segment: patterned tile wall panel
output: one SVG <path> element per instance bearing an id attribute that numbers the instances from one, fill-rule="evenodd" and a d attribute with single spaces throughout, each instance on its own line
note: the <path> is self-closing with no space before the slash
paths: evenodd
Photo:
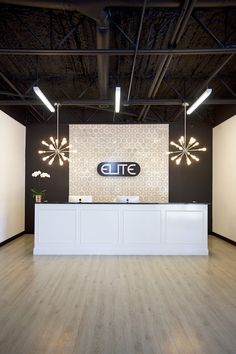
<path id="1" fill-rule="evenodd" d="M 169 128 L 168 124 L 155 125 L 151 124 L 145 125 L 70 125 L 70 142 L 77 151 L 77 153 L 71 154 L 71 161 L 69 167 L 69 191 L 70 195 L 93 195 L 93 201 L 104 202 L 112 202 L 117 195 L 138 195 L 141 201 L 154 202 L 168 202 L 169 176 L 169 167 L 167 154 L 169 141 Z M 107 161 L 132 162 L 136 162 L 140 165 L 141 171 L 139 175 L 135 177 L 106 177 L 100 176 L 97 172 L 97 165 L 101 162 Z"/>

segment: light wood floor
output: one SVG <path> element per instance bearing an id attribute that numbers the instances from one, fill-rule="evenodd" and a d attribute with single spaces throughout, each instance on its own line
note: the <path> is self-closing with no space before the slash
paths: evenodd
<path id="1" fill-rule="evenodd" d="M 32 256 L 32 235 L 26 235 L 0 248 L 0 354 L 131 354 L 135 353 L 152 354 L 217 354 L 236 353 L 236 248 L 214 237 L 210 237 L 210 256 L 175 257 L 159 256 L 144 257 L 138 256 Z"/>

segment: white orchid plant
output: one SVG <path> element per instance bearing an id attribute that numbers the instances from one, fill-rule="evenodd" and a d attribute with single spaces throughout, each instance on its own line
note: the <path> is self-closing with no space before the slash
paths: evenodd
<path id="1" fill-rule="evenodd" d="M 50 176 L 49 174 L 45 172 L 41 172 L 39 169 L 38 171 L 34 171 L 32 174 L 32 177 L 37 178 L 38 178 L 38 187 L 36 188 L 31 188 L 31 193 L 32 191 L 33 196 L 39 195 L 44 196 L 46 191 L 46 189 L 41 189 L 41 178 L 50 178 Z"/>

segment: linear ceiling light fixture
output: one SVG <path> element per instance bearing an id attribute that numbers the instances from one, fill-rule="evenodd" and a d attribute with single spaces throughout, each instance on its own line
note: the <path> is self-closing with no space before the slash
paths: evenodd
<path id="1" fill-rule="evenodd" d="M 202 102 L 206 100 L 208 96 L 212 93 L 212 89 L 208 88 L 193 104 L 189 107 L 187 111 L 187 115 L 190 115 Z"/>
<path id="2" fill-rule="evenodd" d="M 115 90 L 115 112 L 118 113 L 120 112 L 120 105 L 121 93 L 121 89 L 120 87 L 116 87 Z"/>
<path id="3" fill-rule="evenodd" d="M 38 86 L 34 86 L 33 89 L 34 91 L 40 99 L 51 112 L 53 113 L 55 112 L 55 108 L 54 107 L 49 101 L 45 95 L 43 93 Z"/>
<path id="4" fill-rule="evenodd" d="M 192 152 L 207 151 L 206 147 L 199 148 L 199 142 L 193 137 L 190 138 L 188 142 L 187 141 L 187 135 L 186 114 L 186 108 L 188 105 L 188 103 L 183 103 L 184 109 L 184 135 L 179 138 L 178 143 L 171 141 L 170 144 L 176 148 L 176 150 L 170 151 L 168 153 L 169 155 L 173 155 L 170 159 L 176 163 L 178 166 L 181 162 L 183 157 L 185 157 L 185 158 L 187 165 L 191 165 L 192 161 L 192 160 L 199 161 L 199 158 Z"/>
<path id="5" fill-rule="evenodd" d="M 71 161 L 69 157 L 70 152 L 71 153 L 75 153 L 77 151 L 71 149 L 72 145 L 68 144 L 67 140 L 64 136 L 60 142 L 59 133 L 59 110 L 60 104 L 56 102 L 57 112 L 57 125 L 56 140 L 52 137 L 50 137 L 50 142 L 48 143 L 45 141 L 40 142 L 45 146 L 47 147 L 47 150 L 39 150 L 38 152 L 39 154 L 43 154 L 42 160 L 45 161 L 49 160 L 47 164 L 52 165 L 56 157 L 58 158 L 59 164 L 61 166 L 63 166 L 64 162 L 67 161 Z"/>

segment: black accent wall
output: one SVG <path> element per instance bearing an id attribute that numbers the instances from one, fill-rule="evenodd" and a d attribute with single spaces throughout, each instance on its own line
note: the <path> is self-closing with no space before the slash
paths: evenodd
<path id="1" fill-rule="evenodd" d="M 211 125 L 203 122 L 191 122 L 191 118 L 188 117 L 187 135 L 190 139 L 191 135 L 196 138 L 199 143 L 199 147 L 207 147 L 207 152 L 196 152 L 196 155 L 200 158 L 200 162 L 193 162 L 189 167 L 184 163 L 178 166 L 174 163 L 170 161 L 169 164 L 169 202 L 190 202 L 209 203 L 208 224 L 209 232 L 212 228 L 212 210 L 211 206 L 212 200 L 212 129 Z M 183 123 L 181 122 L 169 124 L 169 139 L 177 142 L 178 138 L 182 135 L 183 129 Z"/>
<path id="2" fill-rule="evenodd" d="M 214 126 L 216 126 L 220 124 L 226 120 L 234 116 L 236 111 L 236 105 L 221 105 L 215 109 L 214 116 Z"/>
<path id="3" fill-rule="evenodd" d="M 69 172 L 68 163 L 61 167 L 56 162 L 51 166 L 41 160 L 41 156 L 38 154 L 38 150 L 44 150 L 44 147 L 41 143 L 42 140 L 48 141 L 51 136 L 55 137 L 56 131 L 55 124 L 41 124 L 32 124 L 26 128 L 26 199 L 25 197 L 26 205 L 26 214 L 25 229 L 27 233 L 32 233 L 34 229 L 34 201 L 30 189 L 33 187 L 37 187 L 38 179 L 32 177 L 32 172 L 39 170 L 42 172 L 46 172 L 50 174 L 51 178 L 40 179 L 42 187 L 46 189 L 46 194 L 45 199 L 49 201 L 56 201 L 60 202 L 64 201 L 68 201 L 69 187 Z M 60 126 L 60 136 L 68 138 L 69 132 L 69 126 L 64 124 Z"/>
<path id="4" fill-rule="evenodd" d="M 178 166 L 174 163 L 170 161 L 169 170 L 169 202 L 190 202 L 194 201 L 202 203 L 212 203 L 212 127 L 206 123 L 200 122 L 192 123 L 190 118 L 188 121 L 188 137 L 193 136 L 199 141 L 201 146 L 207 146 L 207 152 L 198 152 L 201 161 L 193 163 L 190 167 L 183 164 Z M 37 179 L 31 177 L 32 172 L 39 170 L 49 173 L 52 177 L 49 179 L 41 179 L 43 188 L 47 189 L 46 198 L 49 201 L 56 201 L 60 202 L 68 200 L 69 188 L 69 173 L 68 162 L 62 168 L 56 164 L 50 166 L 46 163 L 42 162 L 38 150 L 44 148 L 41 144 L 42 140 L 48 140 L 50 136 L 55 136 L 55 124 L 47 123 L 39 124 L 35 123 L 27 127 L 26 142 L 26 227 L 25 225 L 26 232 L 32 233 L 34 228 L 34 201 L 29 189 L 37 185 Z M 176 123 L 171 123 L 169 128 L 170 140 L 177 142 L 178 138 L 183 134 L 183 121 Z M 61 136 L 68 137 L 69 132 L 69 128 L 68 124 L 60 124 Z M 211 204 L 209 210 L 209 230 L 211 230 Z"/>

